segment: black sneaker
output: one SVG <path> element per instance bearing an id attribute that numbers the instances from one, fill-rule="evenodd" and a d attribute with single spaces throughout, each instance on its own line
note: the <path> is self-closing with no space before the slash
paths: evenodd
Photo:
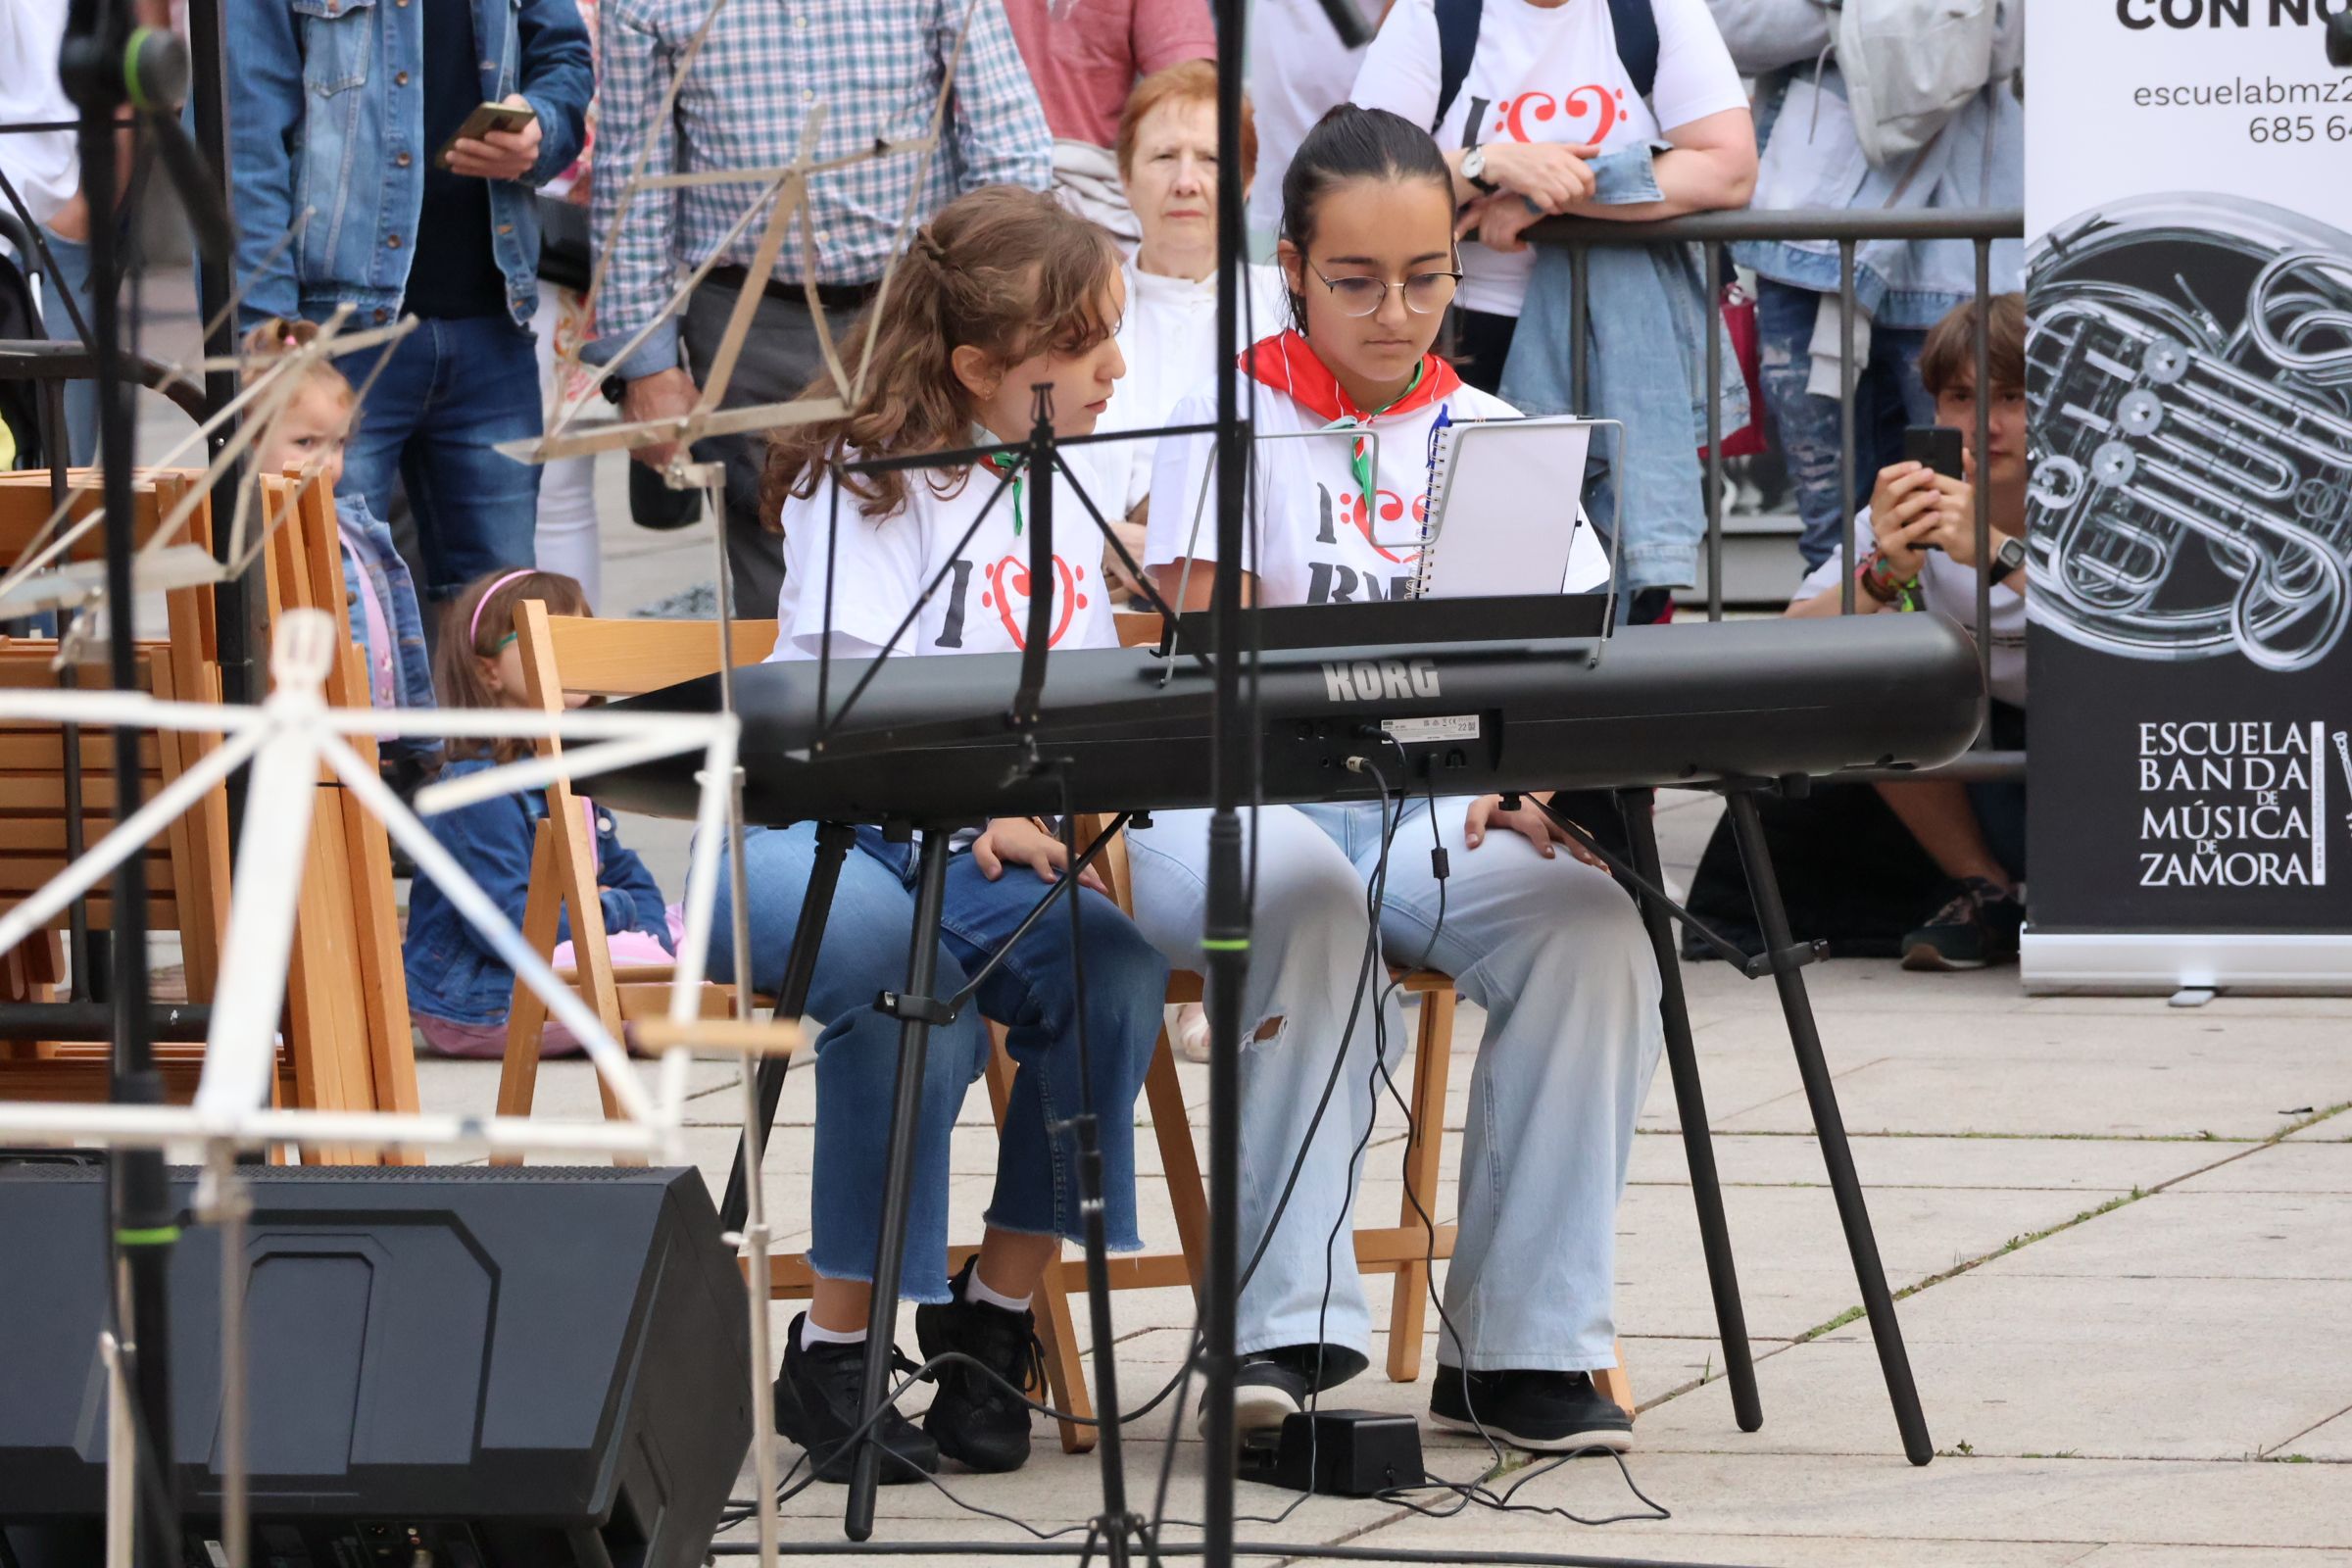
<path id="1" fill-rule="evenodd" d="M 847 1483 L 854 1465 L 854 1452 L 844 1441 L 858 1428 L 865 1346 L 824 1343 L 803 1347 L 804 1314 L 795 1317 L 790 1328 L 783 1368 L 774 1385 L 774 1413 L 777 1430 L 806 1448 L 817 1479 L 832 1483 Z M 885 1484 L 912 1483 L 939 1467 L 939 1446 L 893 1408 L 883 1413 L 871 1436 L 884 1451 L 878 1478 Z"/>
<path id="2" fill-rule="evenodd" d="M 1235 1374 L 1235 1429 L 1238 1436 L 1279 1427 L 1289 1414 L 1305 1409 L 1311 1396 L 1348 1381 L 1369 1365 L 1366 1355 L 1348 1347 L 1327 1344 L 1285 1347 L 1244 1354 Z M 1205 1423 L 1205 1408 L 1198 1419 Z"/>
<path id="3" fill-rule="evenodd" d="M 1431 1401 L 1431 1418 L 1442 1427 L 1476 1434 L 1482 1429 L 1494 1439 L 1525 1449 L 1549 1452 L 1575 1452 L 1596 1448 L 1620 1453 L 1631 1448 L 1633 1418 L 1597 1389 L 1589 1373 L 1519 1369 L 1469 1373 L 1441 1362 L 1438 1367 Z"/>
<path id="4" fill-rule="evenodd" d="M 1964 970 L 2016 960 L 2025 909 L 2014 894 L 1981 877 L 1963 878 L 1959 892 L 1924 926 L 1905 935 L 1901 942 L 1903 968 L 1914 970 Z"/>
<path id="5" fill-rule="evenodd" d="M 968 1259 L 952 1283 L 953 1301 L 920 1305 L 915 1315 L 919 1348 L 926 1363 L 950 1351 L 968 1355 L 990 1371 L 962 1362 L 947 1364 L 928 1374 L 940 1389 L 922 1422 L 942 1452 L 976 1471 L 994 1473 L 1019 1469 L 1031 1454 L 1030 1410 L 1011 1390 L 1039 1398 L 1045 1387 L 1043 1352 L 1030 1310 L 1013 1311 L 966 1298 L 976 1257 Z"/>

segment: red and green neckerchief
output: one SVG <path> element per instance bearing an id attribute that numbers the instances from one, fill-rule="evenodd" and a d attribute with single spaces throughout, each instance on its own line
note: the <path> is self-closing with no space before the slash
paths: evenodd
<path id="1" fill-rule="evenodd" d="M 1014 454 L 999 452 L 982 461 L 997 474 L 1009 476 L 1013 521 L 1013 532 L 1016 538 L 1021 536 L 1025 520 L 1023 506 L 1023 460 Z M 992 442 L 998 438 L 983 431 L 981 440 Z"/>
<path id="2" fill-rule="evenodd" d="M 1447 399 L 1463 385 L 1451 365 L 1434 353 L 1425 355 L 1404 391 L 1385 406 L 1369 412 L 1361 410 L 1315 352 L 1308 340 L 1295 329 L 1288 329 L 1255 343 L 1240 360 L 1243 370 L 1261 384 L 1286 392 L 1300 406 L 1327 420 L 1327 428 L 1362 428 L 1381 417 L 1410 413 Z M 1350 465 L 1369 515 L 1374 505 L 1375 483 L 1367 443 L 1359 437 L 1350 446 Z"/>

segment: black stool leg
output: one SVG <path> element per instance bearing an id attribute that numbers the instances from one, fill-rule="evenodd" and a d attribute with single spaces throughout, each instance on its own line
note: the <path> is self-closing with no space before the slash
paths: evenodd
<path id="1" fill-rule="evenodd" d="M 1906 1455 L 1917 1466 L 1931 1462 L 1933 1449 L 1844 1128 L 1800 968 L 1788 956 L 1794 945 L 1751 793 L 1736 788 L 1726 792 L 1737 843 L 1768 953 L 1775 956 L 1774 975 L 1815 1127 Z"/>
<path id="2" fill-rule="evenodd" d="M 906 989 L 901 1001 L 902 1031 L 895 1084 L 886 1179 L 880 1217 L 860 1406 L 862 1419 L 870 1420 L 883 1403 L 889 1388 L 905 1241 L 917 1145 L 940 930 L 951 833 L 937 829 L 923 831 Z M 852 1541 L 865 1542 L 872 1533 L 881 1450 L 869 1436 L 856 1450 L 845 1518 L 845 1532 Z"/>
<path id="3" fill-rule="evenodd" d="M 1636 892 L 1661 976 L 1661 1009 L 1666 1053 L 1673 1082 L 1712 1298 L 1722 1343 L 1737 1423 L 1743 1433 L 1760 1429 L 1762 1414 L 1747 1333 L 1672 927 L 1667 910 L 1649 894 Z M 1630 790 L 1616 794 L 1635 871 L 1650 884 L 1664 886 L 1652 814 L 1653 791 Z"/>
<path id="4" fill-rule="evenodd" d="M 855 829 L 841 823 L 822 823 L 816 833 L 817 856 L 805 893 L 798 925 L 773 1013 L 778 1019 L 797 1019 L 803 1015 L 843 860 L 855 838 Z M 790 1058 L 778 1056 L 762 1058 L 757 1073 L 761 1157 L 779 1105 Z M 743 1143 L 741 1137 L 720 1212 L 722 1233 L 740 1232 L 748 1212 Z"/>

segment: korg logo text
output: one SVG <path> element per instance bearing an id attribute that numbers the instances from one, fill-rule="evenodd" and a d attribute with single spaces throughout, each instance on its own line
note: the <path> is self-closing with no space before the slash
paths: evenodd
<path id="1" fill-rule="evenodd" d="M 1426 660 L 1387 660 L 1347 663 L 1325 662 L 1321 666 L 1329 699 L 1336 702 L 1366 702 L 1404 698 L 1434 698 L 1441 694 L 1441 682 L 1433 662 Z"/>

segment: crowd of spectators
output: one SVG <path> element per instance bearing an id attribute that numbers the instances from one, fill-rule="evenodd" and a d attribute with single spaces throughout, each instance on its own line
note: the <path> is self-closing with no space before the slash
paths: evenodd
<path id="1" fill-rule="evenodd" d="M 837 336 L 871 299 L 905 233 L 958 195 L 992 183 L 1039 188 L 1109 232 L 1126 258 L 1122 382 L 1103 428 L 1149 429 L 1233 346 L 1215 343 L 1216 78 L 1222 51 L 1207 0 L 786 0 L 710 10 L 707 0 L 223 0 L 238 58 L 229 79 L 242 327 L 352 311 L 363 325 L 416 317 L 408 337 L 342 367 L 368 393 L 341 481 L 376 516 L 413 515 L 416 578 L 429 609 L 488 572 L 535 564 L 572 576 L 596 602 L 600 533 L 591 458 L 534 467 L 498 449 L 543 431 L 552 409 L 608 391 L 628 420 L 683 416 L 720 376 L 723 339 L 747 286 L 759 297 L 719 401 L 730 409 L 790 401 L 824 369 L 814 299 Z M 1526 411 L 1620 419 L 1634 438 L 1592 475 L 1628 518 L 1614 548 L 1627 619 L 1663 620 L 1698 574 L 1706 401 L 1719 397 L 1727 431 L 1750 419 L 1740 366 L 1703 385 L 1704 290 L 1688 245 L 1595 245 L 1575 293 L 1562 247 L 1529 243 L 1529 228 L 1552 214 L 1631 221 L 1729 207 L 1912 211 L 2015 208 L 2022 200 L 2022 0 L 1972 0 L 1994 37 L 1985 76 L 1923 145 L 1890 157 L 1855 122 L 1838 55 L 1838 9 L 1816 0 L 1357 0 L 1375 41 L 1347 49 L 1317 0 L 1252 0 L 1242 166 L 1256 256 L 1272 250 L 1282 171 L 1310 125 L 1347 98 L 1428 126 L 1454 174 L 1461 281 L 1442 341 L 1466 382 Z M 1904 427 L 1949 416 L 1931 344 L 1976 289 L 1969 242 L 1875 241 L 1856 253 L 1856 494 L 1839 492 L 1840 318 L 1835 246 L 1798 235 L 1735 248 L 1755 294 L 1759 424 L 1790 475 L 1808 571 L 1792 614 L 1838 607 L 1833 564 L 1850 527 L 1874 564 L 1861 609 L 1888 582 L 1917 583 L 1928 607 L 1973 623 L 1972 538 L 1889 539 L 1886 515 L 1931 495 L 1900 462 Z M 775 613 L 784 545 L 758 516 L 764 432 L 704 437 L 695 456 L 723 464 L 732 599 L 741 614 Z M 68 137 L 5 136 L 0 160 L 58 264 L 45 288 L 75 292 L 87 224 Z M 883 151 L 821 173 L 769 274 L 749 278 L 763 223 L 743 214 L 765 175 L 711 179 L 622 200 L 631 176 L 774 170 L 803 150 L 841 161 L 923 138 L 937 118 L 937 155 Z M 2003 928 L 2022 858 L 1951 829 L 1957 806 L 1925 790 L 1883 797 L 1934 865 Z M 0 23 L 0 117 L 62 117 L 51 61 L 66 0 L 20 0 Z M 1097 498 L 1135 553 L 1148 525 L 1152 442 L 1135 441 Z M 2019 576 L 1995 603 L 1996 726 L 2022 724 Z M 1250 268 L 1244 336 L 1288 325 L 1293 304 L 1272 267 Z M 575 228 L 585 208 L 587 249 L 607 259 L 590 317 L 576 242 L 540 243 L 541 221 Z M 1990 257 L 1996 293 L 2022 286 L 2021 248 L 2001 240 Z M 75 408 L 71 455 L 89 455 L 87 403 Z M 654 471 L 673 456 L 658 443 L 628 455 Z M 1939 480 L 1946 513 L 1977 478 Z M 557 386 L 556 367 L 584 348 L 587 366 Z M 68 336 L 70 313 L 50 302 L 47 330 Z M 517 110 L 485 130 L 484 105 Z"/>

